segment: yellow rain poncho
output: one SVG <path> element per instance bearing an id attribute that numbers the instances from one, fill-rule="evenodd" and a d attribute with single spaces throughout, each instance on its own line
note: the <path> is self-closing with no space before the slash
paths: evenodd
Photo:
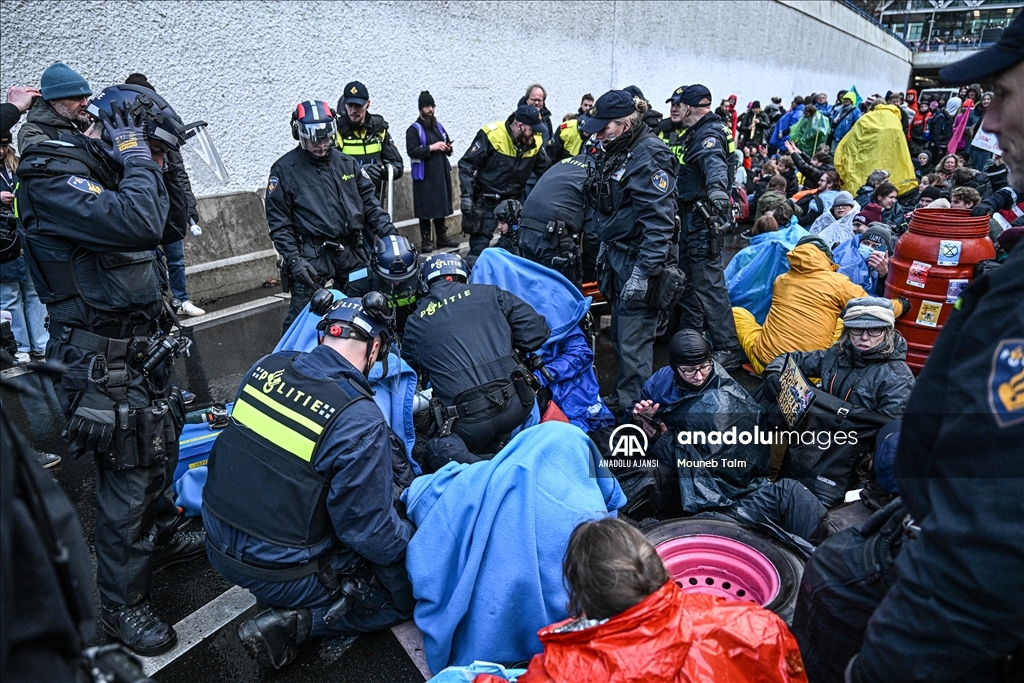
<path id="1" fill-rule="evenodd" d="M 916 188 L 918 184 L 902 124 L 902 114 L 899 108 L 893 105 L 883 104 L 861 116 L 850 132 L 843 137 L 837 147 L 834 158 L 835 167 L 841 177 L 845 189 L 854 192 L 865 184 L 869 174 L 875 170 L 882 169 L 891 172 L 890 182 L 896 186 L 900 195 Z"/>

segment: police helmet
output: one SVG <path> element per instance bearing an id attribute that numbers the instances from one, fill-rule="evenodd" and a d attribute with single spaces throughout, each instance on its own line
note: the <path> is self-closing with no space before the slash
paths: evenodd
<path id="1" fill-rule="evenodd" d="M 518 200 L 512 199 L 501 201 L 494 209 L 494 215 L 497 220 L 510 226 L 514 225 L 518 225 L 522 208 L 522 204 Z"/>
<path id="2" fill-rule="evenodd" d="M 291 126 L 293 138 L 302 142 L 318 142 L 326 140 L 333 140 L 336 132 L 335 114 L 326 102 L 318 100 L 308 100 L 299 103 L 291 117 Z"/>
<path id="3" fill-rule="evenodd" d="M 144 128 L 147 138 L 158 140 L 177 151 L 206 122 L 196 122 L 186 126 L 170 105 L 162 97 L 152 90 L 142 86 L 130 84 L 120 84 L 106 88 L 90 101 L 87 112 L 95 118 L 99 119 L 101 114 L 113 116 L 113 105 L 117 105 L 133 115 L 144 124 Z M 104 131 L 103 140 L 110 143 L 108 134 Z"/>
<path id="4" fill-rule="evenodd" d="M 329 289 L 319 289 L 311 298 L 310 311 L 322 317 L 317 326 L 317 330 L 326 336 L 349 338 L 358 338 L 372 340 L 383 335 L 385 342 L 390 342 L 394 336 L 392 327 L 395 319 L 395 313 L 388 299 L 378 292 L 371 291 L 361 298 L 340 298 L 334 301 L 334 295 Z"/>
<path id="5" fill-rule="evenodd" d="M 438 254 L 427 258 L 422 267 L 423 278 L 428 286 L 441 279 L 468 282 L 468 266 L 461 256 L 454 254 Z"/>
<path id="6" fill-rule="evenodd" d="M 399 235 L 389 235 L 377 240 L 374 253 L 375 268 L 387 280 L 393 283 L 402 282 L 418 275 L 418 270 L 417 266 L 418 258 L 414 247 L 406 237 Z"/>

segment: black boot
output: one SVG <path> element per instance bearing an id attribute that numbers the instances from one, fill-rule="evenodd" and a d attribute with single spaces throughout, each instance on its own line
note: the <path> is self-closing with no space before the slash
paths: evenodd
<path id="1" fill-rule="evenodd" d="M 178 530 L 168 542 L 155 548 L 152 559 L 152 572 L 156 573 L 173 565 L 193 560 L 205 555 L 206 534 L 204 529 L 188 531 Z"/>
<path id="2" fill-rule="evenodd" d="M 741 352 L 737 349 L 723 349 L 713 353 L 712 357 L 714 361 L 721 365 L 727 372 L 737 371 L 742 366 L 743 358 Z"/>
<path id="3" fill-rule="evenodd" d="M 307 609 L 291 609 L 274 607 L 259 613 L 241 623 L 237 628 L 238 637 L 248 653 L 266 669 L 281 669 L 294 660 L 297 653 L 297 646 L 309 637 L 311 626 L 311 611 Z"/>
<path id="4" fill-rule="evenodd" d="M 421 247 L 420 252 L 424 254 L 432 253 L 434 249 L 434 244 L 428 239 L 430 238 L 426 238 L 421 241 Z"/>
<path id="5" fill-rule="evenodd" d="M 459 247 L 459 243 L 453 240 L 447 236 L 446 231 L 444 232 L 438 231 L 437 240 L 437 249 L 447 249 Z"/>
<path id="6" fill-rule="evenodd" d="M 162 654 L 173 648 L 177 642 L 177 636 L 173 628 L 154 613 L 148 600 L 131 607 L 111 608 L 104 607 L 101 612 L 100 620 L 102 628 L 109 636 L 115 639 L 137 654 L 144 656 L 154 656 Z"/>

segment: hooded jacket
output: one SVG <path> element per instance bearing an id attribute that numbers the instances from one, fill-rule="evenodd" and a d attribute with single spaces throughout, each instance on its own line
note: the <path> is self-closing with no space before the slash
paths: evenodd
<path id="1" fill-rule="evenodd" d="M 795 639 L 778 616 L 750 602 L 728 602 L 715 596 L 683 592 L 670 581 L 638 604 L 598 625 L 580 630 L 561 630 L 573 620 L 566 620 L 543 629 L 538 633 L 544 652 L 533 657 L 527 672 L 518 678 L 519 683 L 709 683 L 725 681 L 802 682 L 807 680 Z"/>
<path id="2" fill-rule="evenodd" d="M 58 139 L 61 135 L 68 134 L 74 135 L 81 132 L 74 122 L 61 116 L 52 106 L 41 98 L 35 99 L 27 113 L 25 122 L 17 133 L 18 151 L 23 155 L 28 146 L 41 142 Z"/>
<path id="3" fill-rule="evenodd" d="M 848 302 L 854 298 L 869 296 L 863 288 L 852 283 L 849 278 L 836 272 L 838 267 L 820 250 L 812 244 L 805 244 L 796 247 L 786 255 L 791 269 L 777 278 L 774 283 L 772 304 L 760 335 L 754 343 L 753 352 L 763 364 L 788 351 L 811 351 L 825 349 L 832 345 L 838 319 Z M 904 312 L 901 302 L 892 300 L 897 317 Z"/>

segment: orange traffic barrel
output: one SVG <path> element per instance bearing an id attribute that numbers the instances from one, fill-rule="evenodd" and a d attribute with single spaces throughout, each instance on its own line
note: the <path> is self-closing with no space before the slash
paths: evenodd
<path id="1" fill-rule="evenodd" d="M 897 240 L 886 281 L 885 292 L 888 298 L 905 297 L 911 301 L 911 310 L 896 320 L 896 329 L 907 339 L 908 349 L 907 363 L 915 374 L 919 373 L 958 296 L 974 277 L 975 265 L 981 261 L 995 258 L 995 248 L 989 236 L 989 216 L 971 216 L 968 210 L 923 209 L 915 211 L 909 224 L 909 230 Z"/>

